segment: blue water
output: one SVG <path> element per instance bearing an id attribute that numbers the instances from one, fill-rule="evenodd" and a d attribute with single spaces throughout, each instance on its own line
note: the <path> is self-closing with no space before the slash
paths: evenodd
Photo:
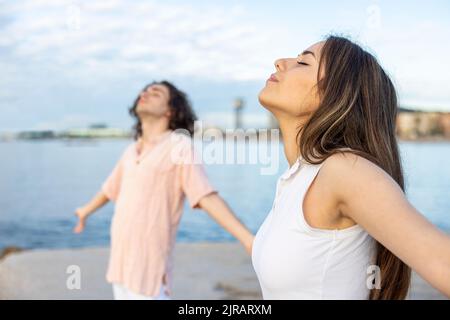
<path id="1" fill-rule="evenodd" d="M 76 221 L 73 210 L 88 201 L 98 190 L 124 149 L 131 142 L 126 140 L 70 141 L 17 141 L 0 143 L 0 248 L 11 245 L 26 248 L 53 248 L 93 246 L 106 246 L 109 242 L 109 228 L 114 206 L 110 203 L 101 209 L 89 219 L 87 228 L 81 236 L 73 234 L 72 229 Z M 411 203 L 433 223 L 443 230 L 450 231 L 450 143 L 446 142 L 417 143 L 405 142 L 400 144 L 407 185 L 407 196 Z M 260 175 L 261 165 L 222 165 L 216 164 L 205 166 L 210 180 L 244 223 L 255 233 L 271 207 L 277 178 L 287 168 L 281 147 L 279 151 L 280 165 L 277 175 Z M 226 241 L 234 239 L 221 228 L 203 211 L 190 209 L 187 205 L 178 232 L 178 241 Z"/>

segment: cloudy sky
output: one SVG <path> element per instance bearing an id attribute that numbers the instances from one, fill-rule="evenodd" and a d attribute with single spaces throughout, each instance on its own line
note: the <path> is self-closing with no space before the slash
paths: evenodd
<path id="1" fill-rule="evenodd" d="M 273 61 L 280 57 L 294 57 L 304 49 L 329 33 L 336 33 L 348 35 L 378 57 L 395 82 L 402 106 L 427 110 L 450 110 L 450 1 L 360 1 L 244 1 L 240 0 L 212 1 L 121 1 L 117 0 L 89 1 L 54 1 L 44 0 L 0 1 L 0 131 L 31 129 L 62 129 L 85 126 L 91 123 L 104 122 L 112 126 L 127 128 L 131 123 L 127 109 L 141 88 L 153 80 L 169 79 L 188 92 L 199 116 L 207 122 L 225 126 L 231 124 L 231 107 L 235 96 L 244 97 L 246 101 L 245 122 L 247 126 L 264 125 L 268 115 L 258 104 L 257 95 L 273 68 Z"/>

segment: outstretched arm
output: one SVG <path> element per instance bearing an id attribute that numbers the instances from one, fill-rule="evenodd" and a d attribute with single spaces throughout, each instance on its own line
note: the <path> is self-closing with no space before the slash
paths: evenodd
<path id="1" fill-rule="evenodd" d="M 409 203 L 399 185 L 383 170 L 368 160 L 353 154 L 333 155 L 323 166 L 328 181 L 333 185 L 334 195 L 340 204 L 339 208 L 343 215 L 349 217 L 364 228 L 373 237 L 414 270 L 434 287 L 450 298 L 450 237 L 430 223 L 424 216 Z"/>
<path id="2" fill-rule="evenodd" d="M 241 242 L 245 248 L 248 254 L 251 255 L 253 240 L 254 236 L 238 219 L 231 210 L 222 198 L 216 193 L 211 193 L 203 197 L 199 202 L 199 207 L 204 210 L 226 230 Z"/>
<path id="3" fill-rule="evenodd" d="M 75 214 L 78 218 L 78 222 L 74 229 L 74 233 L 81 233 L 84 229 L 88 216 L 92 214 L 97 210 L 106 204 L 109 200 L 103 192 L 104 191 L 99 191 L 87 204 L 75 210 Z"/>

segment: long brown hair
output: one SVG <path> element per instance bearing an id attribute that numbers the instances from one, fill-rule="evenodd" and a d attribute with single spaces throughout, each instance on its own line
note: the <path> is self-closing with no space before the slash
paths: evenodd
<path id="1" fill-rule="evenodd" d="M 180 129 L 185 129 L 192 135 L 194 131 L 194 123 L 197 118 L 187 95 L 168 81 L 164 80 L 159 82 L 154 81 L 151 83 L 145 86 L 141 92 L 145 90 L 150 86 L 154 84 L 160 84 L 167 87 L 170 95 L 169 100 L 169 106 L 171 110 L 171 117 L 169 121 L 169 129 L 173 130 Z M 142 134 L 142 124 L 137 112 L 137 106 L 140 98 L 139 94 L 135 99 L 133 104 L 129 109 L 129 114 L 135 119 L 135 123 L 133 127 L 134 135 L 134 139 L 137 140 Z"/>
<path id="2" fill-rule="evenodd" d="M 319 107 L 299 130 L 298 134 L 300 153 L 305 160 L 314 164 L 323 162 L 326 158 L 335 153 L 340 152 L 342 148 L 351 148 L 350 152 L 357 154 L 371 161 L 387 172 L 398 184 L 404 192 L 404 182 L 398 146 L 395 134 L 395 125 L 398 108 L 396 91 L 392 82 L 375 57 L 350 40 L 339 36 L 328 36 L 322 48 L 319 69 L 319 76 L 324 70 L 324 78 L 318 80 L 317 88 L 320 99 Z M 403 262 L 377 241 L 376 246 L 376 264 L 381 270 L 381 289 L 372 289 L 368 298 L 372 300 L 387 299 L 405 299 L 409 289 L 411 276 L 411 269 Z"/>

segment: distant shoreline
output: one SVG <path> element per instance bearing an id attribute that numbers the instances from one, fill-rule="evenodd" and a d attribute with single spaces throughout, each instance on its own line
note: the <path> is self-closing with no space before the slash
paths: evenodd
<path id="1" fill-rule="evenodd" d="M 113 140 L 122 141 L 124 140 L 129 141 L 133 140 L 132 137 L 72 137 L 68 138 L 67 137 L 63 138 L 31 138 L 27 139 L 19 138 L 9 138 L 11 139 L 0 138 L 0 143 L 7 143 L 21 141 L 33 142 L 34 141 L 39 142 L 44 141 L 54 141 L 73 142 L 84 141 L 82 142 L 95 141 L 100 141 Z M 438 143 L 440 142 L 445 143 L 450 142 L 450 137 L 439 136 L 435 136 L 415 138 L 403 138 L 397 136 L 397 142 L 434 142 Z M 251 137 L 251 134 L 247 135 Z M 280 135 L 280 141 L 282 138 Z"/>

